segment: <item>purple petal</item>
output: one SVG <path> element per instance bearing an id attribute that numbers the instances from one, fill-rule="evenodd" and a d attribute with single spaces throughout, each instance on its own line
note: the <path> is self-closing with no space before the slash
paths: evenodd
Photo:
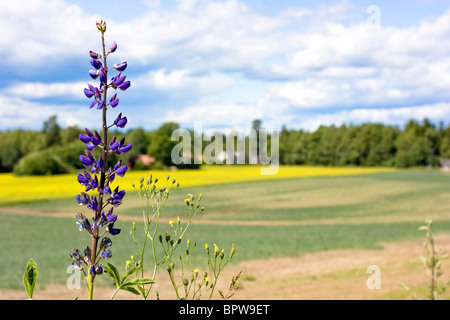
<path id="1" fill-rule="evenodd" d="M 114 85 L 118 87 L 118 86 L 122 85 L 126 78 L 126 76 L 122 76 L 124 77 L 119 77 L 114 81 Z"/>
<path id="2" fill-rule="evenodd" d="M 95 70 L 91 70 L 93 69 L 89 70 L 89 75 L 90 73 L 91 78 L 95 80 L 99 76 L 99 72 Z"/>
<path id="3" fill-rule="evenodd" d="M 100 55 L 92 51 L 89 52 L 91 58 L 95 59 L 99 59 L 100 57 Z"/>
<path id="4" fill-rule="evenodd" d="M 115 170 L 116 174 L 121 177 L 123 177 L 126 172 L 128 169 L 127 165 L 123 165 L 125 166 L 122 166 Z"/>
<path id="5" fill-rule="evenodd" d="M 103 68 L 102 68 L 100 72 L 100 79 L 101 83 L 106 84 L 107 81 L 106 74 Z"/>
<path id="6" fill-rule="evenodd" d="M 83 175 L 82 174 L 78 174 L 77 179 L 80 184 L 87 184 L 89 181 L 90 180 Z"/>
<path id="7" fill-rule="evenodd" d="M 130 81 L 128 81 L 124 82 L 121 86 L 120 84 L 119 89 L 122 89 L 120 90 L 124 91 L 128 89 L 130 87 L 131 83 Z"/>
<path id="8" fill-rule="evenodd" d="M 123 72 L 127 67 L 127 62 L 125 62 L 127 61 L 123 62 L 119 64 L 114 64 L 114 68 L 118 71 Z"/>
<path id="9" fill-rule="evenodd" d="M 90 137 L 83 134 L 80 134 L 79 137 L 80 140 L 85 143 L 89 143 L 91 140 L 91 138 Z"/>
<path id="10" fill-rule="evenodd" d="M 113 214 L 107 216 L 107 221 L 111 223 L 114 223 L 117 219 L 117 215 Z"/>
<path id="11" fill-rule="evenodd" d="M 112 53 L 116 51 L 117 47 L 117 45 L 115 41 L 114 41 L 110 48 L 109 48 L 108 52 Z"/>
<path id="12" fill-rule="evenodd" d="M 84 90 L 84 94 L 85 94 L 87 98 L 92 98 L 94 94 L 95 93 L 90 90 L 85 88 Z"/>
<path id="13" fill-rule="evenodd" d="M 119 99 L 117 98 L 113 100 L 110 102 L 111 107 L 113 108 L 117 107 L 117 106 L 119 103 Z"/>
<path id="14" fill-rule="evenodd" d="M 84 166 L 87 167 L 91 166 L 93 162 L 87 157 L 82 155 L 80 155 L 79 159 Z"/>
<path id="15" fill-rule="evenodd" d="M 102 67 L 102 63 L 99 61 L 95 59 L 92 59 L 91 61 L 91 65 L 96 69 L 98 70 L 99 69 Z"/>
<path id="16" fill-rule="evenodd" d="M 109 233 L 112 235 L 116 235 L 120 233 L 121 231 L 121 229 L 117 229 L 110 227 L 112 228 L 108 228 Z"/>
<path id="17" fill-rule="evenodd" d="M 104 101 L 102 100 L 101 99 L 98 103 L 97 110 L 98 110 L 102 109 L 104 105 Z"/>
<path id="18" fill-rule="evenodd" d="M 95 145 L 91 142 L 90 142 L 86 144 L 86 148 L 91 151 L 93 151 L 95 149 Z"/>
<path id="19" fill-rule="evenodd" d="M 119 150 L 123 153 L 127 153 L 128 151 L 132 149 L 132 144 L 127 144 L 129 145 L 126 145 L 119 147 Z"/>

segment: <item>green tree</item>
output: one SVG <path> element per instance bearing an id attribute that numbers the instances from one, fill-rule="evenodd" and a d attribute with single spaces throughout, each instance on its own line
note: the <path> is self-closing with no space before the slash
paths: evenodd
<path id="1" fill-rule="evenodd" d="M 151 156 L 155 157 L 159 161 L 165 166 L 169 166 L 173 165 L 171 158 L 171 153 L 172 149 L 176 146 L 178 142 L 171 140 L 172 132 L 179 128 L 179 124 L 173 122 L 169 122 L 163 124 L 156 130 L 151 133 L 150 138 L 150 143 L 147 149 L 147 153 Z"/>
<path id="2" fill-rule="evenodd" d="M 49 147 L 53 145 L 60 144 L 62 140 L 61 137 L 61 129 L 58 124 L 57 121 L 57 117 L 58 116 L 54 115 L 44 122 L 43 131 L 46 135 L 46 147 Z"/>
<path id="3" fill-rule="evenodd" d="M 427 146 L 425 139 L 423 135 L 423 127 L 415 121 L 412 120 L 407 123 L 404 130 L 400 134 L 397 139 L 396 144 L 397 151 L 395 161 L 396 166 L 403 167 L 409 167 L 425 165 L 427 164 L 427 159 L 429 155 L 429 149 Z"/>
<path id="4" fill-rule="evenodd" d="M 130 151 L 128 155 L 130 156 L 133 155 L 143 154 L 147 153 L 148 143 L 148 139 L 146 134 L 143 128 L 136 128 L 138 129 L 133 129 L 127 132 L 127 141 L 133 145 L 133 147 Z"/>

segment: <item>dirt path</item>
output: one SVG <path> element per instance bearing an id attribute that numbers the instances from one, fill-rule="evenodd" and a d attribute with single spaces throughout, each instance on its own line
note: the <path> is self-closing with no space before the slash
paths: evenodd
<path id="1" fill-rule="evenodd" d="M 325 225 L 348 224 L 379 223 L 412 222 L 423 223 L 423 217 L 399 216 L 399 215 L 391 217 L 387 216 L 373 217 L 338 218 L 331 219 L 303 220 L 232 220 L 197 218 L 194 224 L 232 225 L 251 226 L 283 226 L 306 225 Z M 0 212 L 3 213 L 18 215 L 27 215 L 53 217 L 64 218 L 74 218 L 75 214 L 71 212 L 52 211 L 50 210 L 46 211 L 36 210 L 18 207 L 1 207 Z M 123 215 L 119 217 L 121 221 L 135 221 L 137 222 L 142 220 L 142 216 L 131 216 Z M 173 218 L 165 217 L 160 217 L 161 222 L 168 222 Z"/>
<path id="2" fill-rule="evenodd" d="M 405 292 L 398 283 L 403 282 L 418 291 L 419 298 L 425 298 L 427 293 L 424 285 L 427 279 L 427 275 L 421 264 L 419 257 L 423 252 L 422 241 L 385 244 L 383 250 L 340 250 L 309 254 L 299 257 L 248 261 L 232 266 L 226 270 L 218 285 L 219 289 L 226 290 L 232 276 L 242 271 L 239 283 L 240 288 L 232 299 L 246 300 L 259 299 L 263 300 L 278 299 L 286 300 L 323 299 L 329 300 L 336 299 L 410 299 L 411 295 Z M 64 285 L 48 285 L 45 289 L 39 288 L 35 290 L 35 298 L 39 299 L 62 300 L 66 299 L 71 300 L 78 296 L 82 300 L 86 295 L 84 289 L 78 290 L 70 290 Z M 367 281 L 371 274 L 366 273 L 369 265 L 377 265 L 380 269 L 380 276 L 381 289 L 370 290 L 367 286 Z M 162 299 L 173 299 L 173 292 L 164 271 L 159 278 L 164 284 L 156 287 Z M 0 299 L 26 299 L 24 291 L 0 290 Z M 110 299 L 113 289 L 100 287 L 95 290 L 95 299 Z M 436 237 L 436 242 L 449 252 L 450 248 L 450 235 Z M 442 282 L 450 278 L 450 262 L 444 262 Z M 117 299 L 134 299 L 133 295 L 126 293 L 117 295 Z M 221 299 L 218 294 L 213 298 Z"/>

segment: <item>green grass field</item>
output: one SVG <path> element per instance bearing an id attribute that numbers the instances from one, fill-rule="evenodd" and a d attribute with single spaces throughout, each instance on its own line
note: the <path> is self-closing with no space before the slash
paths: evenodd
<path id="1" fill-rule="evenodd" d="M 236 243 L 236 253 L 234 263 L 245 260 L 300 255 L 307 253 L 338 249 L 379 249 L 381 243 L 421 239 L 424 235 L 416 230 L 428 216 L 435 221 L 436 232 L 450 234 L 450 175 L 438 171 L 415 169 L 353 176 L 315 177 L 293 178 L 186 187 L 177 191 L 172 197 L 165 213 L 167 221 L 177 216 L 183 221 L 187 211 L 183 200 L 188 192 L 194 195 L 201 193 L 206 211 L 200 215 L 189 231 L 187 238 L 200 244 L 194 264 L 203 262 L 203 243 L 216 243 L 228 251 L 232 243 Z M 72 248 L 83 248 L 89 241 L 88 233 L 79 233 L 74 216 L 79 208 L 73 197 L 69 199 L 44 200 L 0 208 L 0 288 L 22 288 L 22 275 L 28 258 L 34 258 L 38 264 L 40 285 L 53 282 L 64 283 L 67 278 L 66 270 L 71 262 L 69 253 Z M 135 252 L 129 232 L 132 220 L 136 221 L 138 229 L 142 227 L 140 205 L 137 195 L 129 192 L 117 213 L 123 217 L 116 225 L 124 231 L 113 239 L 113 263 L 121 265 Z M 169 224 L 164 222 L 161 230 L 169 229 Z"/>

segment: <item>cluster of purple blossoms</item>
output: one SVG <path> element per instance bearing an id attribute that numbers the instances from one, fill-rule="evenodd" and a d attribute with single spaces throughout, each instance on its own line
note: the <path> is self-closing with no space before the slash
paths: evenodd
<path id="1" fill-rule="evenodd" d="M 114 208 L 120 205 L 125 194 L 125 190 L 120 190 L 118 186 L 112 189 L 111 185 L 117 176 L 123 177 L 128 168 L 120 159 L 112 168 L 105 169 L 108 154 L 114 153 L 118 155 L 126 153 L 132 148 L 132 144 L 125 144 L 125 137 L 119 141 L 115 135 L 108 144 L 107 130 L 112 127 L 124 128 L 127 123 L 127 118 L 120 113 L 111 125 L 106 124 L 106 112 L 109 107 L 114 108 L 118 106 L 119 100 L 116 93 L 107 101 L 107 89 L 126 91 L 131 84 L 122 73 L 127 67 L 127 62 L 115 64 L 111 68 L 107 68 L 107 58 L 110 53 L 114 53 L 118 47 L 115 41 L 106 53 L 105 49 L 104 34 L 106 30 L 106 25 L 105 21 L 98 21 L 97 26 L 101 33 L 102 39 L 103 55 L 90 51 L 92 69 L 88 72 L 93 80 L 99 79 L 101 84 L 97 87 L 89 83 L 83 91 L 87 98 L 92 99 L 90 110 L 95 106 L 97 110 L 102 110 L 103 114 L 102 135 L 98 132 L 85 129 L 85 133 L 79 135 L 80 140 L 86 145 L 86 149 L 79 159 L 82 164 L 86 169 L 76 177 L 78 182 L 86 189 L 75 197 L 78 205 L 85 206 L 93 212 L 93 217 L 90 221 L 82 212 L 76 215 L 77 224 L 80 231 L 87 231 L 91 236 L 92 240 L 91 247 L 87 246 L 82 252 L 76 248 L 71 251 L 72 263 L 75 269 L 84 271 L 82 261 L 86 264 L 92 277 L 103 272 L 103 268 L 100 263 L 100 259 L 108 259 L 112 256 L 110 248 L 113 243 L 108 236 L 120 234 L 120 229 L 113 228 L 118 216 L 113 212 Z M 113 69 L 119 72 L 107 82 L 108 74 Z M 98 157 L 93 156 L 94 151 L 100 151 Z M 89 195 L 88 191 L 95 191 L 93 195 Z M 108 206 L 109 210 L 105 213 Z"/>

